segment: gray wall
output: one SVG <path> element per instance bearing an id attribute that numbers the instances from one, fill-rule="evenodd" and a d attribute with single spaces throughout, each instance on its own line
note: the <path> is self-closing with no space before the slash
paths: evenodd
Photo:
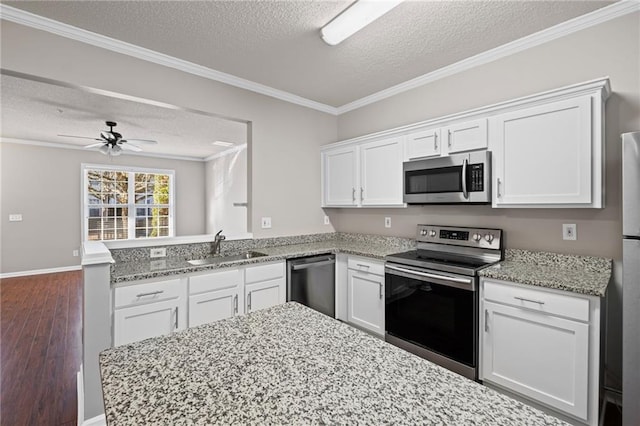
<path id="1" fill-rule="evenodd" d="M 323 224 L 324 213 L 320 207 L 320 181 L 319 152 L 320 146 L 336 139 L 337 120 L 334 116 L 219 83 L 13 23 L 2 20 L 1 33 L 1 63 L 3 68 L 80 85 L 97 88 L 251 121 L 252 145 L 248 161 L 252 174 L 248 185 L 251 192 L 251 223 L 254 236 L 264 237 L 333 231 L 333 227 Z M 44 233 L 24 241 L 18 233 L 5 233 L 7 216 L 4 212 L 20 207 L 25 217 L 34 216 L 36 209 L 31 203 L 28 207 L 16 206 L 2 193 L 2 247 L 7 267 L 2 266 L 2 272 L 64 266 L 78 263 L 77 259 L 69 258 L 72 249 L 79 245 L 79 238 L 74 238 L 74 243 L 60 250 L 64 257 L 60 258 L 52 251 L 60 249 L 56 238 L 43 237 Z M 75 166 L 64 170 L 53 160 L 51 166 L 69 186 L 75 186 L 71 192 L 80 192 L 74 181 L 80 175 Z M 16 169 L 21 169 L 31 162 L 29 156 L 33 155 L 44 161 L 45 154 L 36 154 L 41 148 L 28 149 L 28 155 L 2 159 Z M 65 233 L 79 232 L 79 207 L 71 206 L 64 212 L 71 217 L 74 224 L 58 228 Z M 3 168 L 3 187 L 15 186 L 18 193 L 25 187 L 19 180 L 8 180 Z M 205 192 L 198 187 L 188 197 L 203 197 L 195 203 L 200 212 Z M 267 230 L 260 229 L 261 216 L 272 217 L 272 228 Z M 61 157 L 77 155 L 68 150 L 58 150 Z M 199 218 L 197 222 L 204 233 L 204 219 Z"/>
<path id="2" fill-rule="evenodd" d="M 107 157 L 97 152 L 54 148 L 6 143 L 0 143 L 1 159 L 1 201 L 0 212 L 2 225 L 0 271 L 6 273 L 79 265 L 81 258 L 72 256 L 72 251 L 81 248 L 81 163 L 87 163 L 169 169 L 175 170 L 176 209 L 175 214 L 176 235 L 204 234 L 205 230 L 205 168 L 203 162 L 185 161 L 135 156 Z M 11 213 L 22 213 L 23 222 L 8 222 Z"/>
<path id="3" fill-rule="evenodd" d="M 621 162 L 620 133 L 640 129 L 640 14 L 636 13 L 573 34 L 551 42 L 434 82 L 340 116 L 338 122 L 338 138 L 344 139 L 416 122 L 605 76 L 610 76 L 613 93 L 606 106 L 606 208 L 601 210 L 583 209 L 492 209 L 488 206 L 429 206 L 379 210 L 326 209 L 336 230 L 413 237 L 416 223 L 424 223 L 496 227 L 505 230 L 507 247 L 609 257 L 616 260 L 614 279 L 609 289 L 608 344 L 607 360 L 610 385 L 619 388 L 620 367 L 621 289 L 619 269 L 622 249 L 621 230 Z M 562 241 L 562 223 L 577 223 L 577 241 Z M 384 229 L 384 216 L 392 217 L 392 229 Z"/>

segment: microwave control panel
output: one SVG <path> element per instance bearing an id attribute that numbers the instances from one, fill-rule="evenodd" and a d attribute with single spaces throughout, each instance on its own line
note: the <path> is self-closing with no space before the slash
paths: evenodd
<path id="1" fill-rule="evenodd" d="M 484 191 L 484 164 L 472 164 L 469 166 L 470 182 L 470 192 L 480 192 Z"/>

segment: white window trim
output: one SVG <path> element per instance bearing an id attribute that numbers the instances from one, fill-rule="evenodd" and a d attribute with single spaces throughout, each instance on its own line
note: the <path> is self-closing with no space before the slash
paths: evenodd
<path id="1" fill-rule="evenodd" d="M 169 233 L 168 237 L 155 237 L 135 238 L 135 208 L 135 204 L 128 203 L 133 206 L 133 213 L 130 213 L 129 234 L 134 236 L 125 240 L 99 240 L 105 243 L 111 241 L 155 241 L 159 239 L 163 239 L 175 237 L 175 170 L 126 166 L 83 163 L 81 165 L 81 217 L 82 237 L 84 242 L 88 242 L 88 231 L 87 222 L 89 214 L 88 191 L 86 190 L 88 183 L 87 174 L 87 170 L 98 170 L 115 171 L 170 175 L 169 192 Z M 129 182 L 129 189 L 128 197 L 132 195 L 131 188 L 132 182 Z M 134 232 L 131 234 L 131 228 L 133 222 Z M 131 214 L 133 214 L 134 220 L 131 222 Z"/>

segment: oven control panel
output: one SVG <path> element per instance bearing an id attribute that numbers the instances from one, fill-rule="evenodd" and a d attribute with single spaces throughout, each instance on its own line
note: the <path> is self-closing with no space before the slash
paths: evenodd
<path id="1" fill-rule="evenodd" d="M 489 249 L 501 249 L 502 245 L 502 230 L 498 229 L 477 228 L 457 227 L 452 227 L 433 225 L 418 225 L 417 242 L 446 244 Z"/>

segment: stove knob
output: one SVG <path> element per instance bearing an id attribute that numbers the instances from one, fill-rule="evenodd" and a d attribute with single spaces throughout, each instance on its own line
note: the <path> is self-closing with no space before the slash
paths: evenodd
<path id="1" fill-rule="evenodd" d="M 429 232 L 429 236 L 431 237 L 435 237 L 436 235 L 436 231 L 434 230 L 430 230 Z"/>
<path id="2" fill-rule="evenodd" d="M 477 242 L 478 242 L 482 239 L 482 235 L 481 235 L 478 233 L 474 233 L 472 237 L 473 240 Z"/>
<path id="3" fill-rule="evenodd" d="M 494 237 L 492 234 L 485 234 L 485 236 L 484 237 L 487 242 L 491 243 L 493 241 Z"/>
<path id="4" fill-rule="evenodd" d="M 421 233 L 422 236 L 426 236 L 427 235 L 427 231 L 426 229 L 422 229 L 420 233 Z"/>

